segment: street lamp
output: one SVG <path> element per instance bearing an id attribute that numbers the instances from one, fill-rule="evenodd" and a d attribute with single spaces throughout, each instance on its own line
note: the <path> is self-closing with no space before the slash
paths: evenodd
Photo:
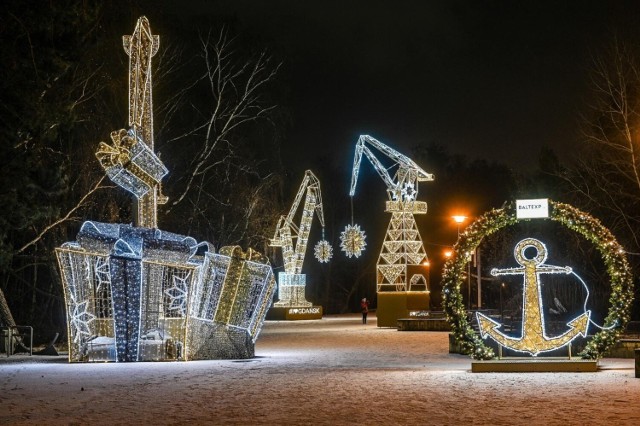
<path id="1" fill-rule="evenodd" d="M 467 264 L 468 298 L 468 309 L 472 308 L 471 307 L 471 276 L 470 269 L 471 267 L 470 262 Z M 457 226 L 457 234 L 459 240 L 460 234 L 459 230 L 461 224 L 466 221 L 467 217 L 463 215 L 453 215 L 452 217 Z"/>
<path id="2" fill-rule="evenodd" d="M 459 232 L 460 226 L 467 218 L 466 216 L 460 215 L 456 215 L 452 216 L 452 217 L 455 222 L 456 222 L 457 226 L 457 230 L 458 238 L 460 234 Z"/>

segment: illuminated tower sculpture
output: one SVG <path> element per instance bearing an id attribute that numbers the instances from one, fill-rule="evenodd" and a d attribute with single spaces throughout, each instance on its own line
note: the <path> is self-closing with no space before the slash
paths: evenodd
<path id="1" fill-rule="evenodd" d="M 362 155 L 367 157 L 387 186 L 388 199 L 385 211 L 392 214 L 377 263 L 377 293 L 378 303 L 377 310 L 378 326 L 384 327 L 389 326 L 395 327 L 397 319 L 402 316 L 408 316 L 411 311 L 429 310 L 429 292 L 426 278 L 422 273 L 427 263 L 427 257 L 421 237 L 414 218 L 414 214 L 427 214 L 427 203 L 416 200 L 418 192 L 418 182 L 434 180 L 434 176 L 426 172 L 409 158 L 368 135 L 361 135 L 356 145 L 350 192 L 350 196 L 354 197 Z M 386 168 L 374 154 L 369 146 L 376 149 L 395 163 Z M 397 169 L 392 179 L 388 171 L 393 168 Z"/>
<path id="2" fill-rule="evenodd" d="M 306 280 L 306 274 L 302 274 L 302 269 L 314 214 L 315 211 L 323 228 L 323 239 L 316 246 L 315 251 L 317 259 L 321 262 L 327 262 L 333 253 L 329 244 L 324 239 L 324 219 L 320 186 L 320 182 L 311 170 L 307 170 L 288 214 L 280 217 L 271 246 L 281 247 L 285 271 L 279 274 L 279 286 L 278 295 L 279 301 L 274 303 L 274 308 L 311 308 L 307 309 L 286 310 L 282 319 L 317 319 L 322 317 L 321 307 L 312 307 L 312 303 L 307 301 L 305 296 Z M 299 226 L 295 224 L 295 217 L 304 195 L 304 202 Z"/>
<path id="3" fill-rule="evenodd" d="M 156 54 L 159 46 L 159 35 L 152 35 L 148 20 L 143 16 L 138 20 L 133 34 L 123 36 L 123 47 L 129 58 L 129 130 L 122 129 L 111 133 L 112 146 L 102 142 L 96 154 L 105 171 L 112 181 L 135 195 L 134 224 L 139 227 L 150 228 L 157 228 L 157 203 L 166 204 L 167 198 L 160 195 L 159 189 L 160 181 L 168 172 L 154 152 L 151 58 Z"/>
<path id="4" fill-rule="evenodd" d="M 147 18 L 143 16 L 138 21 L 132 35 L 123 35 L 123 47 L 129 58 L 129 125 L 136 135 L 140 137 L 152 152 L 154 151 L 152 88 L 151 58 L 157 53 L 159 46 L 159 35 L 151 35 L 151 30 Z M 159 195 L 158 185 L 153 185 L 147 193 L 138 199 L 135 215 L 135 222 L 136 226 L 151 228 L 157 227 L 157 203 L 165 204 L 167 199 Z"/>

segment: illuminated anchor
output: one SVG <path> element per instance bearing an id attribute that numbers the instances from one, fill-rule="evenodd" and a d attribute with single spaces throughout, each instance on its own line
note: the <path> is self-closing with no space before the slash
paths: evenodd
<path id="1" fill-rule="evenodd" d="M 534 356 L 539 353 L 554 350 L 567 344 L 580 335 L 586 336 L 590 319 L 591 311 L 587 311 L 567 323 L 569 330 L 560 336 L 548 337 L 545 330 L 542 303 L 542 297 L 540 281 L 540 274 L 570 274 L 573 270 L 569 267 L 562 267 L 544 264 L 547 257 L 546 246 L 540 241 L 529 237 L 519 242 L 514 249 L 515 260 L 523 267 L 500 269 L 494 269 L 490 272 L 493 276 L 504 275 L 524 275 L 523 292 L 523 310 L 522 335 L 518 338 L 506 335 L 497 329 L 503 325 L 480 313 L 476 314 L 482 338 L 490 337 L 502 346 L 521 352 L 527 352 Z M 525 256 L 524 251 L 529 248 L 537 249 L 536 255 L 530 259 Z"/>

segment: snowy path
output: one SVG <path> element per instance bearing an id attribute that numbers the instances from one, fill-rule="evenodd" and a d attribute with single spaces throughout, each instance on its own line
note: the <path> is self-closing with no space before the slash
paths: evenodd
<path id="1" fill-rule="evenodd" d="M 586 425 L 640 425 L 640 379 L 634 378 L 634 362 L 630 359 L 603 359 L 598 373 L 470 373 L 470 358 L 448 353 L 448 333 L 428 332 L 399 332 L 393 329 L 377 329 L 374 318 L 364 327 L 356 315 L 326 317 L 322 321 L 267 322 L 258 341 L 255 359 L 238 361 L 200 361 L 184 363 L 70 364 L 64 362 L 0 361 L 0 424 L 205 424 L 406 424 L 445 425 L 468 424 Z"/>

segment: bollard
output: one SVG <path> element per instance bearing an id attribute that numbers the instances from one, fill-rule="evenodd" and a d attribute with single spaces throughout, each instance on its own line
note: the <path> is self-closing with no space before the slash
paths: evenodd
<path id="1" fill-rule="evenodd" d="M 640 348 L 636 348 L 635 351 L 635 376 L 636 378 L 640 378 Z"/>

